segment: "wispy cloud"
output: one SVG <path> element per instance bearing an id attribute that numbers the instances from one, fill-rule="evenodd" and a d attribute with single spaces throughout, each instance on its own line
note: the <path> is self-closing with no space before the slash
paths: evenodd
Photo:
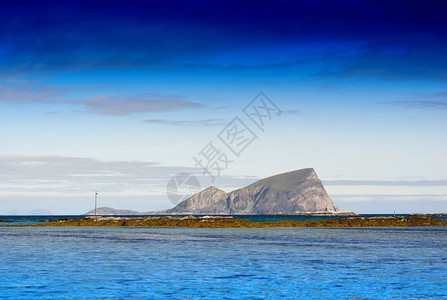
<path id="1" fill-rule="evenodd" d="M 59 192 L 63 193 L 84 192 L 99 188 L 111 191 L 119 191 L 133 189 L 138 191 L 145 190 L 146 192 L 161 187 L 173 173 L 181 171 L 192 171 L 188 168 L 166 167 L 150 162 L 104 161 L 88 158 L 48 156 L 28 156 L 14 155 L 12 156 L 0 156 L 0 167 L 3 171 L 0 176 L 2 192 L 13 191 L 28 192 Z"/>
<path id="2" fill-rule="evenodd" d="M 125 96 L 121 96 L 101 95 L 88 98 L 72 99 L 69 95 L 71 91 L 63 86 L 48 84 L 35 80 L 7 79 L 0 83 L 0 103 L 30 103 L 53 104 L 63 104 L 71 106 L 73 110 L 99 114 L 118 116 L 123 116 L 138 113 L 151 112 L 170 111 L 182 109 L 200 109 L 206 106 L 196 101 L 189 100 L 185 95 L 153 93 L 143 93 Z"/>
<path id="3" fill-rule="evenodd" d="M 447 92 L 437 92 L 435 93 L 430 93 L 418 94 L 414 96 L 412 100 L 394 101 L 380 102 L 379 104 L 395 105 L 404 107 L 409 108 L 421 109 L 442 110 L 447 109 Z"/>
<path id="4" fill-rule="evenodd" d="M 323 183 L 326 185 L 357 186 L 361 185 L 368 186 L 447 186 L 447 180 L 430 180 L 408 181 L 384 181 L 362 180 L 323 180 Z"/>
<path id="5" fill-rule="evenodd" d="M 283 111 L 283 113 L 288 114 L 299 114 L 302 112 L 298 110 L 294 110 L 294 109 L 292 110 L 287 110 Z"/>
<path id="6" fill-rule="evenodd" d="M 108 161 L 79 157 L 41 156 L 6 155 L 0 157 L 0 196 L 31 193 L 36 196 L 42 193 L 47 194 L 56 194 L 62 197 L 72 195 L 89 193 L 97 189 L 110 194 L 132 195 L 136 194 L 145 195 L 155 194 L 164 195 L 166 190 L 166 185 L 173 175 L 183 172 L 196 174 L 202 184 L 208 183 L 209 178 L 201 175 L 203 170 L 191 167 L 171 166 L 165 166 L 153 162 L 131 161 Z M 227 176 L 218 180 L 222 185 L 241 187 L 254 181 L 253 177 Z"/>
<path id="7" fill-rule="evenodd" d="M 393 214 L 394 212 L 398 214 L 405 213 L 434 213 L 445 212 L 447 199 L 447 195 L 438 195 L 430 194 L 426 195 L 422 194 L 404 194 L 400 195 L 390 194 L 385 194 L 379 195 L 373 194 L 369 195 L 365 194 L 331 194 L 331 199 L 335 201 L 342 209 L 353 211 L 360 214 Z"/>
<path id="8" fill-rule="evenodd" d="M 216 126 L 225 125 L 226 121 L 222 119 L 214 119 L 192 120 L 177 120 L 157 119 L 148 119 L 143 121 L 146 123 L 151 124 L 161 124 L 177 126 Z"/>
<path id="9" fill-rule="evenodd" d="M 434 110 L 443 110 L 447 109 L 447 101 L 392 101 L 390 102 L 383 102 L 384 104 L 388 104 L 401 106 L 409 108 L 431 109 Z"/>
<path id="10" fill-rule="evenodd" d="M 190 173 L 196 176 L 203 188 L 208 187 L 209 176 L 203 174 L 203 170 L 179 166 L 166 166 L 151 162 L 137 161 L 109 161 L 80 157 L 7 155 L 0 157 L 0 214 L 30 213 L 30 209 L 51 209 L 53 213 L 62 214 L 68 214 L 85 213 L 91 209 L 93 191 L 100 191 L 100 205 L 117 208 L 132 209 L 139 211 L 159 210 L 172 207 L 173 205 L 166 196 L 166 186 L 173 175 L 180 173 Z M 218 179 L 218 186 L 228 191 L 245 186 L 256 180 L 252 177 L 240 176 L 226 176 Z"/>
<path id="11" fill-rule="evenodd" d="M 425 96 L 428 98 L 440 98 L 447 99 L 447 92 L 439 92 L 437 93 L 433 93 Z"/>
<path id="12" fill-rule="evenodd" d="M 169 111 L 188 108 L 203 108 L 204 105 L 196 102 L 185 100 L 184 97 L 168 95 L 160 95 L 135 96 L 126 97 L 108 96 L 98 96 L 87 99 L 82 102 L 88 112 L 100 114 L 120 116 L 128 115 L 136 113 L 149 112 Z"/>
<path id="13" fill-rule="evenodd" d="M 49 84 L 34 80 L 26 80 L 22 79 L 8 78 L 0 81 L 0 103 L 48 103 L 46 104 L 62 103 L 66 100 L 66 96 L 67 89 L 60 86 Z"/>
<path id="14" fill-rule="evenodd" d="M 378 78 L 386 80 L 438 80 L 443 81 L 447 80 L 447 75 L 445 72 L 447 65 L 447 58 L 445 55 L 445 49 L 447 45 L 442 41 L 434 45 L 432 39 L 417 35 L 413 38 L 419 42 L 410 39 L 406 40 L 398 40 L 386 39 L 386 41 L 370 41 L 365 47 L 359 48 L 360 52 L 349 56 L 340 55 L 335 60 L 339 67 L 330 73 L 322 72 L 322 76 L 331 76 L 368 78 Z"/>
<path id="15" fill-rule="evenodd" d="M 420 93 L 415 95 L 411 98 L 409 100 L 393 101 L 380 102 L 377 104 L 381 104 L 399 106 L 407 108 L 419 109 L 436 110 L 443 110 L 447 109 L 447 92 L 438 92 L 434 93 Z"/>

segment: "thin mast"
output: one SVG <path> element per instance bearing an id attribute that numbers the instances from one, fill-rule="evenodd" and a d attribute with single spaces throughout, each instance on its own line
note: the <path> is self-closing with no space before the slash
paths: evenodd
<path id="1" fill-rule="evenodd" d="M 98 193 L 99 192 L 95 191 L 95 214 L 94 212 L 96 218 L 97 215 L 97 201 Z"/>

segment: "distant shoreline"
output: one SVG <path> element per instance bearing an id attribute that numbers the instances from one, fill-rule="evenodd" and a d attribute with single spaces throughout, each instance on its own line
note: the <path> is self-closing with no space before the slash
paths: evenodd
<path id="1" fill-rule="evenodd" d="M 447 213 L 433 213 L 429 214 L 421 213 L 413 213 L 409 215 L 413 216 L 417 216 L 432 217 L 447 217 Z"/>
<path id="2" fill-rule="evenodd" d="M 69 218 L 65 219 L 47 220 L 38 224 L 28 225 L 12 225 L 7 227 L 59 227 L 76 226 L 87 227 L 91 226 L 96 227 L 174 227 L 197 228 L 260 228 L 283 227 L 386 227 L 427 226 L 447 226 L 447 221 L 422 216 L 404 217 L 351 217 L 321 220 L 295 221 L 297 220 L 278 221 L 258 222 L 246 220 L 229 216 L 204 216 L 200 217 L 188 216 L 161 216 L 139 217 L 100 217 L 89 216 L 79 219 L 73 219 Z"/>

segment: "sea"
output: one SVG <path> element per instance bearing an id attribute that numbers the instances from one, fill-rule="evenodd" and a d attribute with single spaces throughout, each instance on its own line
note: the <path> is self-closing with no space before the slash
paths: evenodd
<path id="1" fill-rule="evenodd" d="M 0 230 L 0 299 L 392 299 L 447 299 L 447 227 L 332 228 L 213 228 L 93 227 L 14 227 L 2 226 Z M 63 216 L 18 217 L 0 216 L 0 220 L 11 219 L 13 225 L 31 224 L 43 219 L 59 218 Z M 263 216 L 267 218 L 287 218 L 284 216 Z M 245 216 L 260 221 L 263 217 Z"/>

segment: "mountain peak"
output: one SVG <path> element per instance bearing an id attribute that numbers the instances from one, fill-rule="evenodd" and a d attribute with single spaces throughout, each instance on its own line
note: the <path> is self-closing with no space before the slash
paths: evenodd
<path id="1" fill-rule="evenodd" d="M 173 208 L 166 211 L 167 214 L 269 214 L 294 213 L 337 212 L 341 210 L 332 202 L 313 168 L 306 168 L 276 175 L 259 180 L 249 186 L 227 193 L 213 186 L 211 186 L 183 201 Z"/>
<path id="2" fill-rule="evenodd" d="M 298 186 L 310 180 L 319 180 L 317 174 L 313 168 L 305 168 L 307 169 L 302 169 L 288 172 L 279 174 L 262 179 L 250 185 L 251 186 L 257 186 L 261 185 L 265 187 L 274 188 L 274 189 L 287 191 L 288 190 L 294 189 Z"/>
<path id="3" fill-rule="evenodd" d="M 219 191 L 223 191 L 214 186 L 209 186 L 209 187 L 203 190 L 202 189 L 202 193 L 204 191 L 214 192 Z"/>

